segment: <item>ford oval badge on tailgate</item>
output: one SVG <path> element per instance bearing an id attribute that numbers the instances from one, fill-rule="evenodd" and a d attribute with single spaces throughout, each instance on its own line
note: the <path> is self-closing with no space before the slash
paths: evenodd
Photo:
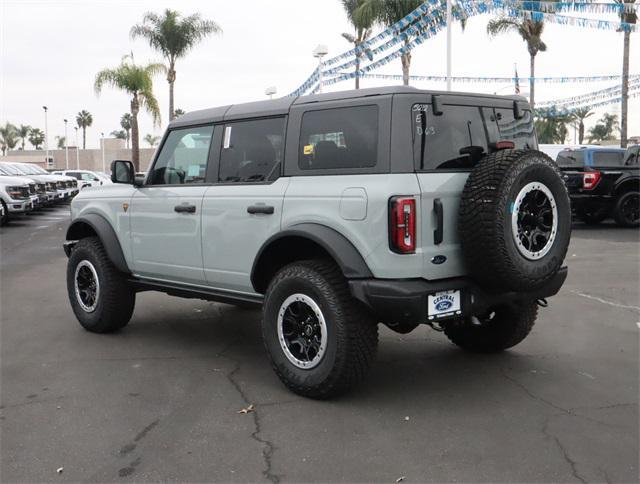
<path id="1" fill-rule="evenodd" d="M 437 255 L 433 257 L 432 256 L 431 262 L 434 264 L 438 264 L 436 265 L 442 264 L 447 260 L 446 256 L 442 255 Z"/>

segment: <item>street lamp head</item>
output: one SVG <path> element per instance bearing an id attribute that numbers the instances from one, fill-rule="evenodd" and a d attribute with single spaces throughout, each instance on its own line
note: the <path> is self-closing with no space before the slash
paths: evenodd
<path id="1" fill-rule="evenodd" d="M 47 106 L 43 106 L 43 110 L 46 112 L 48 110 Z"/>
<path id="2" fill-rule="evenodd" d="M 277 89 L 275 86 L 271 86 L 267 88 L 266 87 L 265 94 L 268 96 L 272 96 L 276 94 L 277 93 Z"/>
<path id="3" fill-rule="evenodd" d="M 69 121 L 66 119 L 63 120 L 65 124 Z"/>
<path id="4" fill-rule="evenodd" d="M 320 44 L 316 46 L 316 47 L 313 51 L 313 56 L 316 57 L 321 58 L 329 52 L 328 49 L 327 45 L 323 44 Z"/>

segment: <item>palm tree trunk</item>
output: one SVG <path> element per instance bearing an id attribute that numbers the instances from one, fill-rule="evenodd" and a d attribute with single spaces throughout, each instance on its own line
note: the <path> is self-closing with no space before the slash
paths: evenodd
<path id="1" fill-rule="evenodd" d="M 412 52 L 408 51 L 401 55 L 401 59 L 403 76 L 403 85 L 407 86 L 409 85 L 409 81 L 411 58 L 411 53 Z M 405 46 L 408 45 L 409 41 L 405 39 Z"/>
<path id="2" fill-rule="evenodd" d="M 86 149 L 86 126 L 83 126 L 83 150 Z"/>
<path id="3" fill-rule="evenodd" d="M 358 55 L 356 55 L 355 74 L 355 89 L 359 89 L 359 75 L 360 63 L 360 59 Z"/>
<path id="4" fill-rule="evenodd" d="M 584 123 L 581 119 L 579 123 L 578 138 L 578 144 L 582 145 L 584 138 L 584 134 L 585 128 Z"/>
<path id="5" fill-rule="evenodd" d="M 131 135 L 132 163 L 136 172 L 140 171 L 139 151 L 138 124 L 137 115 L 139 111 L 139 102 L 136 94 L 135 93 L 131 103 L 131 113 L 132 117 L 131 122 Z"/>
<path id="6" fill-rule="evenodd" d="M 624 31 L 623 58 L 622 80 L 621 99 L 621 122 L 620 126 L 621 138 L 621 147 L 626 149 L 628 141 L 627 137 L 628 123 L 628 91 L 629 69 L 630 43 L 630 31 Z"/>
<path id="7" fill-rule="evenodd" d="M 175 116 L 174 109 L 174 85 L 176 77 L 176 74 L 174 62 L 170 62 L 169 68 L 167 74 L 167 80 L 169 84 L 169 121 L 173 120 Z"/>
<path id="8" fill-rule="evenodd" d="M 530 55 L 530 80 L 529 78 L 530 86 L 530 104 L 532 112 L 534 111 L 535 103 L 535 55 Z"/>

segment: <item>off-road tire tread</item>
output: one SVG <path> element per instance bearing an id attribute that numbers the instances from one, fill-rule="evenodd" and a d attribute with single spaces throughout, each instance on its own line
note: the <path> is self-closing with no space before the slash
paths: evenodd
<path id="1" fill-rule="evenodd" d="M 568 242 L 561 255 L 543 277 L 532 278 L 526 276 L 517 270 L 508 254 L 504 238 L 504 228 L 505 214 L 509 209 L 507 197 L 501 196 L 508 187 L 512 186 L 521 170 L 515 169 L 517 164 L 526 162 L 531 153 L 538 155 L 536 161 L 546 164 L 556 172 L 561 181 L 562 177 L 556 163 L 542 153 L 528 150 L 499 150 L 483 158 L 469 175 L 462 194 L 459 221 L 459 231 L 462 249 L 465 260 L 473 275 L 478 281 L 487 287 L 496 290 L 529 290 L 540 287 L 553 278 L 562 265 L 568 246 Z M 564 192 L 568 203 L 568 194 L 565 187 Z"/>
<path id="2" fill-rule="evenodd" d="M 117 331 L 127 325 L 131 318 L 135 304 L 135 291 L 130 285 L 123 274 L 110 261 L 102 244 L 98 237 L 88 237 L 80 240 L 74 248 L 69 261 L 67 273 L 68 283 L 69 298 L 72 302 L 72 307 L 80 323 L 86 330 L 96 333 L 108 333 Z M 101 297 L 102 299 L 100 320 L 98 324 L 91 325 L 83 323 L 82 316 L 83 310 L 76 304 L 73 283 L 74 272 L 76 266 L 74 257 L 80 250 L 86 250 L 92 254 L 96 262 L 96 269 L 99 273 Z"/>
<path id="3" fill-rule="evenodd" d="M 338 323 L 336 327 L 340 345 L 346 345 L 347 349 L 343 355 L 337 354 L 335 364 L 329 375 L 322 384 L 312 387 L 297 384 L 287 373 L 277 366 L 265 344 L 272 367 L 281 380 L 291 391 L 304 396 L 317 399 L 328 399 L 342 394 L 363 380 L 375 358 L 378 342 L 378 326 L 368 311 L 352 298 L 346 281 L 340 269 L 332 261 L 315 259 L 295 262 L 283 267 L 272 279 L 266 292 L 265 299 L 269 298 L 275 287 L 282 281 L 291 277 L 304 278 L 325 294 L 325 304 L 342 317 L 336 318 L 342 320 L 342 324 Z M 263 341 L 267 342 L 265 332 L 268 326 L 263 323 Z"/>
<path id="4" fill-rule="evenodd" d="M 476 327 L 467 321 L 444 326 L 444 333 L 451 342 L 467 351 L 481 353 L 490 353 L 503 351 L 520 343 L 529 335 L 536 321 L 538 310 L 537 302 L 533 301 L 516 306 L 504 306 L 495 310 L 503 312 L 497 317 L 501 319 L 492 323 L 494 327 Z"/>

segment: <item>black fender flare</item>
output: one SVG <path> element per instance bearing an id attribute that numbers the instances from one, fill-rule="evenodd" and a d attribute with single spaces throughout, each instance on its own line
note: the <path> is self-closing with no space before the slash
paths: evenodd
<path id="1" fill-rule="evenodd" d="M 624 176 L 617 180 L 614 186 L 613 193 L 617 195 L 621 190 L 625 186 L 629 185 L 637 187 L 640 186 L 640 176 L 634 175 L 629 174 L 629 175 Z"/>
<path id="2" fill-rule="evenodd" d="M 361 254 L 351 242 L 343 235 L 334 229 L 327 226 L 315 223 L 301 223 L 292 226 L 272 236 L 263 243 L 254 260 L 250 277 L 254 289 L 258 286 L 257 281 L 258 277 L 257 270 L 266 251 L 278 241 L 288 237 L 295 237 L 308 239 L 323 248 L 336 262 L 347 279 L 373 278 L 373 275 Z"/>
<path id="3" fill-rule="evenodd" d="M 115 232 L 111 224 L 103 216 L 96 214 L 88 214 L 81 217 L 74 219 L 67 230 L 66 237 L 66 241 L 76 241 L 87 236 L 86 226 L 90 227 L 100 240 L 110 260 L 118 270 L 124 273 L 130 273 L 130 272 L 119 241 Z"/>

